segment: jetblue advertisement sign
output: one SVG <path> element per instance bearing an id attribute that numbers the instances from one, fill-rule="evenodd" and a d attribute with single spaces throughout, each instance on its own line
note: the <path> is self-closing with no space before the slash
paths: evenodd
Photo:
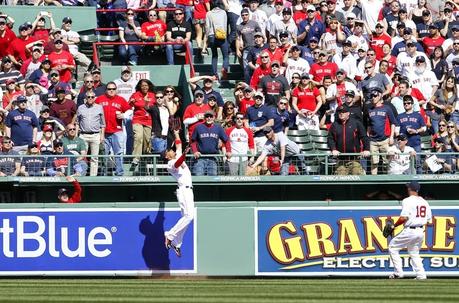
<path id="1" fill-rule="evenodd" d="M 48 273 L 71 274 L 76 272 L 83 274 L 150 274 L 155 272 L 162 273 L 196 273 L 196 238 L 194 221 L 188 228 L 183 241 L 181 258 L 177 257 L 173 250 L 166 250 L 164 243 L 164 231 L 169 230 L 181 217 L 180 209 L 25 209 L 23 210 L 0 210 L 0 242 L 2 246 L 0 253 L 0 275 L 28 273 L 44 274 Z"/>
<path id="2" fill-rule="evenodd" d="M 365 276 L 383 276 L 393 272 L 393 267 L 388 254 L 388 244 L 391 238 L 387 239 L 383 237 L 382 231 L 388 219 L 397 220 L 402 208 L 372 207 L 327 207 L 325 208 L 257 208 L 256 213 L 257 256 L 256 265 L 256 274 L 264 275 L 326 276 L 330 275 Z M 423 259 L 423 263 L 428 275 L 444 276 L 451 275 L 459 275 L 459 257 L 457 221 L 459 217 L 459 207 L 432 207 L 433 219 L 425 230 L 425 236 L 420 254 Z M 407 250 L 401 250 L 403 265 L 406 274 L 412 273 Z M 395 235 L 402 231 L 403 226 L 399 226 L 395 231 Z"/>

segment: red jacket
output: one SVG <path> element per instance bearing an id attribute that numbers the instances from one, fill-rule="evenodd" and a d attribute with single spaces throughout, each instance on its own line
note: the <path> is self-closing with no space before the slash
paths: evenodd
<path id="1" fill-rule="evenodd" d="M 81 196 L 82 190 L 80 185 L 78 181 L 75 180 L 73 183 L 74 188 L 74 192 L 67 202 L 65 203 L 77 203 L 81 201 Z"/>

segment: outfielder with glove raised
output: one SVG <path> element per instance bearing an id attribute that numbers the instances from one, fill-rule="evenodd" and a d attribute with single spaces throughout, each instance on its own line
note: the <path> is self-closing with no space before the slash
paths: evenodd
<path id="1" fill-rule="evenodd" d="M 432 216 L 431 208 L 426 200 L 419 196 L 420 185 L 417 181 L 413 181 L 407 184 L 407 189 L 409 197 L 405 198 L 402 202 L 402 210 L 399 218 L 396 223 L 392 225 L 388 222 L 384 228 L 383 234 L 386 238 L 393 233 L 393 230 L 398 226 L 404 224 L 404 229 L 389 242 L 389 254 L 394 266 L 394 273 L 388 277 L 392 279 L 403 278 L 402 260 L 399 254 L 400 250 L 406 248 L 411 259 L 411 263 L 416 275 L 416 279 L 422 280 L 426 279 L 424 267 L 419 253 L 424 237 L 424 226 L 431 220 Z"/>

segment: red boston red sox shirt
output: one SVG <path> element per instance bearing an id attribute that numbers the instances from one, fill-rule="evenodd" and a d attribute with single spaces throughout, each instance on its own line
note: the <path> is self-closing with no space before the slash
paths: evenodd
<path id="1" fill-rule="evenodd" d="M 102 105 L 103 107 L 106 125 L 105 134 L 112 134 L 117 132 L 122 131 L 122 119 L 118 119 L 116 116 L 116 111 L 123 113 L 132 108 L 123 97 L 115 95 L 114 97 L 110 98 L 106 95 L 101 95 L 96 99 L 96 103 Z"/>
<path id="2" fill-rule="evenodd" d="M 68 69 L 60 69 L 60 66 L 64 64 L 67 65 L 71 66 L 75 66 L 75 62 L 73 57 L 69 52 L 65 51 L 61 51 L 60 53 L 55 52 L 51 52 L 48 57 L 51 62 L 51 68 L 55 68 L 59 69 L 60 81 L 65 82 L 69 82 L 72 78 L 72 72 Z"/>

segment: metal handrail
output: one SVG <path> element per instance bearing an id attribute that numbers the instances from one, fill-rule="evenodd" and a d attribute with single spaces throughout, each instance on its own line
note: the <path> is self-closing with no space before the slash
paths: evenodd
<path id="1" fill-rule="evenodd" d="M 182 43 L 176 42 L 93 42 L 93 61 L 95 65 L 100 66 L 97 49 L 98 46 L 107 45 L 140 45 L 144 46 L 149 45 L 155 46 L 170 45 L 183 45 Z M 195 72 L 192 60 L 191 51 L 187 42 L 185 45 L 185 63 L 189 65 L 190 65 L 190 77 L 194 77 Z"/>

